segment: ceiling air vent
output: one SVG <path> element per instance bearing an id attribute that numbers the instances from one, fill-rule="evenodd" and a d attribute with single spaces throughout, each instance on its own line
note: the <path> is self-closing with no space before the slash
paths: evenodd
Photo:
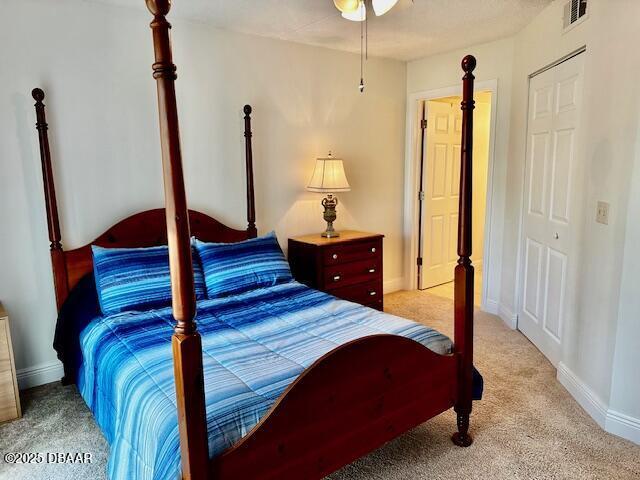
<path id="1" fill-rule="evenodd" d="M 563 27 L 566 31 L 570 26 L 571 27 L 575 24 L 586 15 L 587 9 L 587 0 L 570 0 L 565 4 L 564 11 L 564 23 Z"/>

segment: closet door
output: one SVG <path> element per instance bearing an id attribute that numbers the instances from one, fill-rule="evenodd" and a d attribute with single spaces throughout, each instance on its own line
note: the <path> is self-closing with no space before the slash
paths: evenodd
<path id="1" fill-rule="evenodd" d="M 566 302 L 569 264 L 577 260 L 571 256 L 570 246 L 576 224 L 575 185 L 576 161 L 576 136 L 580 114 L 584 55 L 579 55 L 532 78 L 530 82 L 526 164 L 525 171 L 525 202 L 523 212 L 523 240 L 521 265 L 520 306 L 518 314 L 518 327 L 545 355 L 555 366 L 561 357 L 563 338 L 563 327 L 569 306 Z"/>

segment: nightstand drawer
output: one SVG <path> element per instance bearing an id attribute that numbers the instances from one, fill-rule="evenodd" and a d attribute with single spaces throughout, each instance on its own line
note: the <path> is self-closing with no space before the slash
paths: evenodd
<path id="1" fill-rule="evenodd" d="M 373 241 L 361 242 L 349 244 L 330 246 L 325 248 L 323 254 L 323 263 L 326 265 L 333 265 L 351 262 L 359 260 L 381 259 L 381 240 L 375 240 Z"/>
<path id="2" fill-rule="evenodd" d="M 347 300 L 365 305 L 370 305 L 380 302 L 381 306 L 382 294 L 382 286 L 380 281 L 373 281 L 370 282 L 343 287 L 335 289 L 330 292 L 334 296 Z"/>
<path id="3" fill-rule="evenodd" d="M 324 274 L 324 285 L 326 290 L 332 290 L 346 286 L 381 279 L 381 258 L 374 258 L 372 259 L 364 260 L 326 267 Z"/>

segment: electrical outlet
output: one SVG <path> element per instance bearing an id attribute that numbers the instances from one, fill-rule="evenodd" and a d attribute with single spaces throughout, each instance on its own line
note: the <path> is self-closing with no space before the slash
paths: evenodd
<path id="1" fill-rule="evenodd" d="M 609 209 L 610 205 L 606 202 L 598 201 L 597 204 L 596 222 L 601 224 L 608 225 L 609 221 Z"/>

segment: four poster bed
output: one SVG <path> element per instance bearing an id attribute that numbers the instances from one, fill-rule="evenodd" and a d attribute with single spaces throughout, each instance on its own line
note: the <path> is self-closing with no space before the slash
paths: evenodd
<path id="1" fill-rule="evenodd" d="M 471 264 L 471 193 L 474 57 L 463 58 L 462 144 L 458 244 L 459 261 L 455 269 L 455 342 L 422 325 L 331 297 L 301 285 L 284 275 L 285 280 L 212 299 L 209 283 L 202 294 L 197 273 L 206 259 L 205 249 L 221 249 L 220 244 L 243 245 L 273 244 L 273 237 L 257 237 L 253 180 L 250 106 L 245 106 L 246 177 L 248 226 L 245 230 L 233 229 L 200 212 L 187 209 L 183 176 L 174 85 L 176 78 L 169 37 L 169 0 L 146 0 L 151 13 L 155 58 L 152 72 L 157 84 L 166 208 L 138 213 L 115 224 L 90 244 L 70 251 L 62 248 L 42 89 L 34 89 L 56 298 L 60 318 L 55 343 L 59 352 L 73 344 L 83 357 L 75 362 L 65 356 L 65 381 L 76 383 L 112 447 L 108 474 L 113 478 L 186 478 L 245 479 L 322 478 L 404 432 L 453 407 L 457 415 L 457 428 L 451 440 L 460 447 L 473 443 L 468 431 L 474 393 L 473 344 L 473 268 Z M 105 305 L 111 299 L 100 293 L 103 262 L 108 250 L 162 248 L 167 245 L 171 305 L 104 315 Z M 61 326 L 74 309 L 92 317 L 81 326 L 65 330 Z M 85 306 L 83 289 L 98 294 L 99 305 Z M 203 275 L 207 283 L 213 278 L 205 265 Z M 276 251 L 274 263 L 283 263 Z"/>

